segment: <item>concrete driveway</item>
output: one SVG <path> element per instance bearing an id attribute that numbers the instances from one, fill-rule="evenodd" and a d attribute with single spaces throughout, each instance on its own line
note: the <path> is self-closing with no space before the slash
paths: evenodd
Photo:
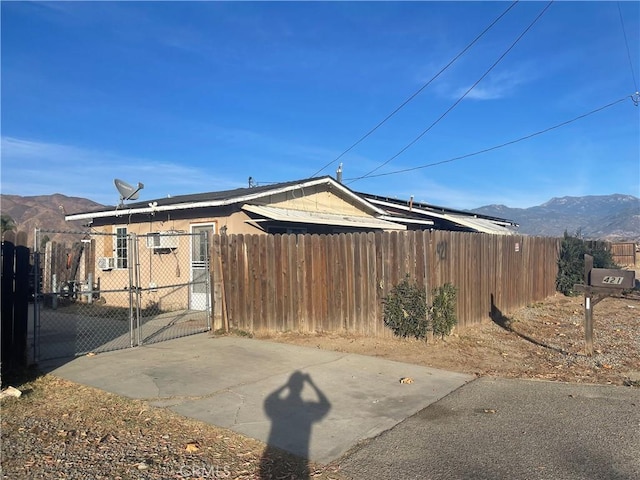
<path id="1" fill-rule="evenodd" d="M 199 334 L 152 345 L 76 358 L 58 366 L 52 363 L 40 365 L 59 377 L 131 398 L 144 399 L 156 406 L 165 407 L 185 416 L 230 429 L 320 463 L 328 463 L 338 458 L 360 441 L 377 436 L 472 380 L 472 376 L 370 357 L 295 346 L 260 340 L 227 337 L 213 338 L 207 334 Z M 400 384 L 400 377 L 413 377 L 414 384 Z"/>

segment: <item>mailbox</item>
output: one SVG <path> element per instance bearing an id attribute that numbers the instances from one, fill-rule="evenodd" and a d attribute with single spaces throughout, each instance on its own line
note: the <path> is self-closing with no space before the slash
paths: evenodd
<path id="1" fill-rule="evenodd" d="M 619 289 L 633 289 L 635 286 L 635 271 L 612 269 L 592 268 L 590 274 L 590 280 L 589 285 L 596 287 L 603 287 Z"/>
<path id="2" fill-rule="evenodd" d="M 593 268 L 593 257 L 585 253 L 584 285 L 574 285 L 577 291 L 584 291 L 585 299 L 584 305 L 585 309 L 585 352 L 587 356 L 593 355 L 593 306 L 608 296 L 621 293 L 622 290 L 635 288 L 635 271 L 615 269 Z"/>

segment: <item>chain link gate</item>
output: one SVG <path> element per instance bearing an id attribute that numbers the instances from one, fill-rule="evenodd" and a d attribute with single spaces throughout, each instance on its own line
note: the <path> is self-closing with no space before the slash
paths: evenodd
<path id="1" fill-rule="evenodd" d="M 211 330 L 211 289 L 209 269 L 209 232 L 185 233 L 176 231 L 138 235 L 117 228 L 114 234 L 94 232 L 66 232 L 47 230 L 36 230 L 35 266 L 40 278 L 34 304 L 33 326 L 30 330 L 31 340 L 36 361 L 109 351 L 154 343 Z"/>

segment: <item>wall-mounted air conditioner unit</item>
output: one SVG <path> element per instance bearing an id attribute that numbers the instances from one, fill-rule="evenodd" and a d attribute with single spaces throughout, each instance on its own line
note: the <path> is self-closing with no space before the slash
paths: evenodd
<path id="1" fill-rule="evenodd" d="M 111 270 L 115 268 L 115 258 L 113 257 L 99 257 L 98 260 L 97 264 L 99 269 L 105 271 Z"/>
<path id="2" fill-rule="evenodd" d="M 147 244 L 147 248 L 154 250 L 172 250 L 178 248 L 179 237 L 174 232 L 162 231 L 148 234 L 146 238 Z"/>

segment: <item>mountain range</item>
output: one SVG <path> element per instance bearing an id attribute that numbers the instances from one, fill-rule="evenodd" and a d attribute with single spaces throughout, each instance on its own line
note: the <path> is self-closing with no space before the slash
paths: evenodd
<path id="1" fill-rule="evenodd" d="M 640 241 L 640 199 L 630 195 L 612 194 L 614 195 L 553 198 L 544 204 L 528 208 L 511 208 L 504 205 L 489 205 L 468 211 L 475 213 L 512 220 L 520 225 L 518 233 L 529 235 L 560 237 L 566 232 L 573 234 L 579 231 L 584 238 L 617 241 Z M 60 194 L 33 196 L 21 196 L 0 194 L 1 211 L 13 218 L 19 230 L 27 231 L 31 246 L 34 228 L 39 228 L 58 231 L 62 233 L 49 235 L 52 240 L 60 240 L 65 235 L 61 232 L 83 229 L 80 222 L 66 222 L 64 218 L 65 214 L 84 212 L 105 207 L 100 204 L 85 198 L 71 197 Z"/>
<path id="2" fill-rule="evenodd" d="M 584 238 L 614 241 L 640 241 L 640 199 L 630 195 L 613 194 L 613 195 L 570 197 L 554 198 L 541 205 L 528 208 L 511 208 L 504 205 L 487 205 L 470 211 L 476 213 L 508 219 L 514 221 L 520 225 L 518 232 L 528 235 L 560 237 L 566 232 L 573 234 L 580 232 Z"/>
<path id="3" fill-rule="evenodd" d="M 60 233 L 48 233 L 49 240 L 60 241 L 66 238 L 64 231 L 83 231 L 81 222 L 65 222 L 65 215 L 82 211 L 89 211 L 103 207 L 102 205 L 86 198 L 70 197 L 57 193 L 52 195 L 26 196 L 0 194 L 0 207 L 2 214 L 7 214 L 14 220 L 18 231 L 27 231 L 29 246 L 33 245 L 34 228 L 38 228 L 55 231 Z"/>

